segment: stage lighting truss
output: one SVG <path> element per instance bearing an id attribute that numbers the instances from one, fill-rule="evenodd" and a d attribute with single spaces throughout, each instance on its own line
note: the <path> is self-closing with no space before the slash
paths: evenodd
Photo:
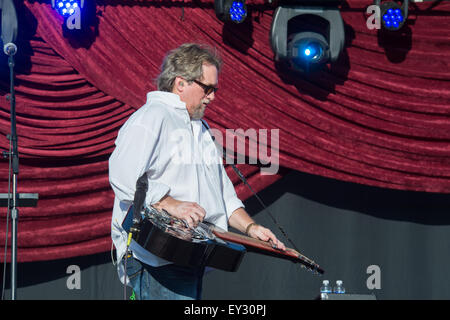
<path id="1" fill-rule="evenodd" d="M 60 14 L 65 17 L 71 16 L 72 15 L 82 8 L 83 8 L 84 4 L 84 0 L 52 0 L 52 7 Z"/>
<path id="2" fill-rule="evenodd" d="M 293 70 L 307 73 L 320 68 L 329 63 L 337 60 L 344 46 L 345 36 L 343 21 L 338 8 L 329 6 L 325 7 L 279 6 L 276 10 L 273 18 L 270 36 L 272 49 L 275 55 L 275 60 L 284 64 Z"/>
<path id="3" fill-rule="evenodd" d="M 405 22 L 407 18 L 408 14 L 408 10 L 409 0 L 403 0 L 401 6 L 398 2 L 392 1 L 387 1 L 383 2 L 380 0 L 375 0 L 374 3 L 375 5 L 379 6 L 380 10 L 381 23 L 383 27 L 387 30 L 394 31 L 401 29 Z"/>
<path id="4" fill-rule="evenodd" d="M 247 15 L 247 8 L 245 0 L 215 0 L 214 4 L 215 6 L 215 12 L 218 19 L 224 22 L 242 23 L 246 19 Z"/>

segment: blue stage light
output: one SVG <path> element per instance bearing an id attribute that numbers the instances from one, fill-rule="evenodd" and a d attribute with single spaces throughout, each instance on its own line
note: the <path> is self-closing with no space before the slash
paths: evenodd
<path id="1" fill-rule="evenodd" d="M 246 7 L 244 3 L 240 1 L 233 1 L 230 8 L 229 12 L 231 21 L 235 22 L 236 23 L 240 23 L 244 21 L 247 15 L 247 11 Z"/>
<path id="2" fill-rule="evenodd" d="M 314 7 L 302 6 L 285 6 L 281 5 L 275 10 L 270 35 L 271 46 L 274 53 L 274 58 L 280 71 L 286 69 L 297 72 L 306 76 L 320 70 L 327 69 L 329 64 L 331 64 L 337 60 L 344 47 L 345 35 L 344 24 L 338 7 L 334 6 L 318 9 Z"/>
<path id="3" fill-rule="evenodd" d="M 321 45 L 318 43 L 314 42 L 310 42 L 305 44 L 299 48 L 300 53 L 299 57 L 303 60 L 307 61 L 308 62 L 313 62 L 320 59 L 323 53 L 323 49 Z"/>
<path id="4" fill-rule="evenodd" d="M 383 20 L 385 25 L 388 29 L 392 28 L 395 29 L 399 27 L 400 23 L 404 23 L 404 18 L 400 10 L 395 10 L 389 9 L 387 13 L 383 15 Z"/>
<path id="5" fill-rule="evenodd" d="M 81 0 L 56 0 L 56 4 L 55 8 L 59 14 L 60 14 L 65 17 L 72 15 L 78 7 L 82 7 L 80 3 Z"/>
<path id="6" fill-rule="evenodd" d="M 308 32 L 304 32 L 295 35 L 288 43 L 288 54 L 291 60 L 292 65 L 295 69 L 308 70 L 319 67 L 321 65 L 328 62 L 329 58 L 329 48 L 325 38 L 321 35 Z"/>
<path id="7" fill-rule="evenodd" d="M 247 8 L 244 0 L 215 0 L 214 4 L 216 16 L 222 21 L 226 22 L 241 23 L 246 19 L 247 15 Z"/>
<path id="8" fill-rule="evenodd" d="M 380 7 L 382 19 L 382 24 L 384 28 L 391 31 L 395 31 L 400 29 L 404 24 L 406 20 L 408 13 L 408 0 L 403 0 L 403 5 L 401 6 L 396 2 L 392 1 L 382 2 L 383 3 L 377 2 Z"/>

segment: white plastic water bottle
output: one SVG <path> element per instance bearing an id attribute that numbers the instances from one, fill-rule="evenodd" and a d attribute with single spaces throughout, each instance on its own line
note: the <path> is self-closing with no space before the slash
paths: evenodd
<path id="1" fill-rule="evenodd" d="M 320 288 L 320 295 L 322 300 L 327 300 L 328 298 L 328 294 L 332 293 L 332 289 L 328 280 L 323 280 L 322 285 Z"/>
<path id="2" fill-rule="evenodd" d="M 336 286 L 334 287 L 333 292 L 337 294 L 341 294 L 345 293 L 345 289 L 343 285 L 343 281 L 341 280 L 337 280 L 336 282 Z"/>

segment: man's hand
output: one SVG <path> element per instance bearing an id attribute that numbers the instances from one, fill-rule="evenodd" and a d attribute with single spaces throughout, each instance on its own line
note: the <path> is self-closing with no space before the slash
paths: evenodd
<path id="1" fill-rule="evenodd" d="M 255 238 L 263 241 L 270 242 L 274 248 L 282 250 L 286 250 L 284 243 L 277 239 L 277 238 L 272 232 L 272 231 L 258 224 L 253 224 L 248 228 L 247 233 L 247 235 L 253 238 Z"/>
<path id="2" fill-rule="evenodd" d="M 249 236 L 263 241 L 270 242 L 273 247 L 282 250 L 286 250 L 285 245 L 280 241 L 277 238 L 270 230 L 256 223 L 247 213 L 244 208 L 239 208 L 234 211 L 229 219 L 229 225 L 237 229 L 243 233 L 245 233 Z"/>
<path id="3" fill-rule="evenodd" d="M 153 204 L 153 207 L 159 210 L 163 209 L 173 216 L 181 220 L 183 220 L 188 224 L 190 228 L 194 228 L 201 222 L 202 222 L 206 214 L 206 212 L 201 206 L 194 202 L 180 201 L 173 198 L 169 196 L 166 196 L 157 203 Z"/>

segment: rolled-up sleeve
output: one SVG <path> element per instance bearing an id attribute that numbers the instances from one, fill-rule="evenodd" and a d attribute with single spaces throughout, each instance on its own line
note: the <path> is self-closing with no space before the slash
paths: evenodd
<path id="1" fill-rule="evenodd" d="M 238 198 L 233 185 L 227 174 L 225 169 L 223 165 L 221 165 L 221 174 L 223 190 L 223 197 L 225 205 L 227 217 L 227 221 L 228 220 L 233 212 L 237 209 L 242 207 L 243 208 L 245 207 L 242 201 Z"/>

